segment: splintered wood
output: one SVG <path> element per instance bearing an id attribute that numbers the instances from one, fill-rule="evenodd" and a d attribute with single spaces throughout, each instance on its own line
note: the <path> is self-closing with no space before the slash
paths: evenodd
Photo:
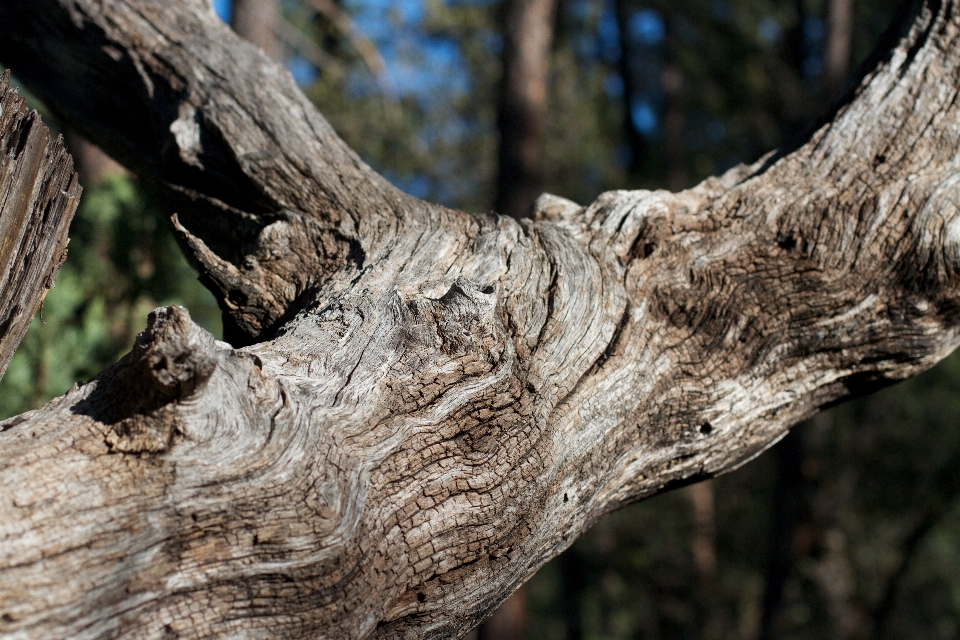
<path id="1" fill-rule="evenodd" d="M 65 258 L 69 226 L 78 203 L 81 190 L 70 158 L 60 139 L 52 140 L 48 130 L 35 111 L 28 111 L 24 101 L 11 86 L 8 70 L 0 79 L 0 378 L 4 373 L 48 290 L 52 287 L 57 271 Z"/>
<path id="2" fill-rule="evenodd" d="M 231 32 L 202 0 L 3 0 L 0 4 L 0 62 L 22 62 L 23 82 L 96 143 L 162 189 L 179 240 L 224 309 L 227 341 L 216 341 L 177 307 L 156 311 L 132 353 L 89 383 L 0 428 L 0 633 L 19 638 L 448 638 L 461 636 L 603 514 L 634 500 L 729 470 L 758 454 L 822 405 L 928 369 L 960 343 L 960 55 L 960 14 L 954 0 L 921 7 L 847 101 L 806 142 L 682 192 L 611 191 L 585 207 L 549 195 L 538 200 L 532 219 L 467 214 L 417 200 L 393 188 L 346 147 L 282 68 Z"/>

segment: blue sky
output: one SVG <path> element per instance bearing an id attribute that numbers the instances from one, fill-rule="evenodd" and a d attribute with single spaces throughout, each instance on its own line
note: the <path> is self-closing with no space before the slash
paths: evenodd
<path id="1" fill-rule="evenodd" d="M 359 31 L 376 44 L 383 58 L 391 81 L 398 95 L 428 95 L 438 91 L 451 92 L 467 91 L 469 74 L 464 66 L 457 43 L 448 40 L 425 38 L 419 28 L 426 12 L 423 0 L 348 0 L 346 4 Z M 316 71 L 304 58 L 294 58 L 286 64 L 297 81 L 304 85 L 310 84 L 316 77 Z M 214 8 L 221 18 L 229 22 L 232 0 L 213 0 Z"/>

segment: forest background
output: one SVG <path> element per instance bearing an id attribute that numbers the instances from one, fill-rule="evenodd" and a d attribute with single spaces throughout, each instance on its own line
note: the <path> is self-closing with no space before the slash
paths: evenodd
<path id="1" fill-rule="evenodd" d="M 635 504 L 610 515 L 546 566 L 479 631 L 481 638 L 588 639 L 959 638 L 960 630 L 960 361 L 956 353 L 931 371 L 881 393 L 837 407 L 796 428 L 769 452 L 732 473 Z M 544 190 L 582 203 L 615 188 L 682 189 L 789 142 L 828 107 L 895 15 L 895 0 L 558 0 L 553 17 L 539 182 Z M 503 99 L 504 25 L 510 0 L 281 0 L 270 7 L 267 51 L 285 66 L 349 145 L 382 174 L 415 196 L 476 212 L 493 209 L 504 178 L 498 167 L 498 141 L 510 134 L 497 112 Z M 64 132 L 80 171 L 85 193 L 72 227 L 69 257 L 0 385 L 0 420 L 43 404 L 125 354 L 154 306 L 182 303 L 200 324 L 220 336 L 219 309 L 183 259 L 154 200 L 138 180 L 68 130 Z M 230 0 L 216 0 L 215 8 L 226 21 L 237 18 Z M 48 123 L 56 120 L 34 101 Z"/>

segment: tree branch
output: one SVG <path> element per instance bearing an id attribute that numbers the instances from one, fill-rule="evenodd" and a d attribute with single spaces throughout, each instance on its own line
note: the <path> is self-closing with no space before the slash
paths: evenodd
<path id="1" fill-rule="evenodd" d="M 66 255 L 67 231 L 78 203 L 81 190 L 71 160 L 60 139 L 52 140 L 36 111 L 28 112 L 25 103 L 9 85 L 9 71 L 0 76 L 0 378 L 3 375 L 48 290 L 53 287 L 56 274 Z"/>
<path id="2" fill-rule="evenodd" d="M 601 515 L 629 501 L 728 470 L 755 456 L 819 406 L 925 370 L 958 344 L 960 218 L 955 201 L 960 143 L 960 22 L 952 1 L 918 8 L 904 39 L 868 73 L 853 98 L 804 144 L 681 193 L 611 192 L 586 207 L 544 195 L 531 222 L 449 211 L 402 195 L 357 160 L 295 89 L 288 76 L 228 33 L 201 0 L 104 2 L 35 0 L 0 4 L 0 57 L 6 65 L 31 60 L 27 73 L 37 92 L 120 157 L 181 198 L 175 225 L 243 336 L 271 338 L 239 350 L 213 340 L 176 307 L 157 311 L 133 353 L 95 379 L 37 411 L 0 424 L 0 484 L 13 489 L 0 503 L 0 631 L 38 637 L 139 635 L 431 638 L 461 635 Z"/>
<path id="3" fill-rule="evenodd" d="M 366 229 L 395 224 L 399 212 L 415 203 L 368 168 L 336 135 L 298 89 L 288 73 L 234 33 L 213 14 L 205 0 L 112 2 L 43 0 L 37 3 L 9 2 L 0 7 L 0 58 L 68 124 L 135 172 L 156 184 L 172 210 L 179 211 L 181 243 L 225 311 L 225 335 L 236 344 L 246 344 L 274 331 L 301 300 L 328 284 L 328 274 L 354 272 L 374 247 L 365 246 Z"/>

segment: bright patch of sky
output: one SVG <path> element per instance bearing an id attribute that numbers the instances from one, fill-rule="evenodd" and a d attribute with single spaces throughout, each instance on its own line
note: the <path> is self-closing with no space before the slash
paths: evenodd
<path id="1" fill-rule="evenodd" d="M 229 23 L 232 15 L 232 4 L 231 0 L 213 0 L 213 6 L 215 11 L 225 22 Z"/>
<path id="2" fill-rule="evenodd" d="M 769 46 L 775 45 L 780 39 L 782 34 L 782 30 L 779 24 L 774 18 L 767 16 L 761 20 L 758 26 L 758 35 L 760 40 L 765 44 Z"/>
<path id="3" fill-rule="evenodd" d="M 465 93 L 469 88 L 469 75 L 457 43 L 448 39 L 425 37 L 420 28 L 426 13 L 425 0 L 347 0 L 346 7 L 352 16 L 357 29 L 377 46 L 383 58 L 389 76 L 399 96 L 412 95 L 428 100 L 437 93 Z M 308 86 L 316 80 L 318 72 L 305 58 L 297 56 L 287 61 L 287 67 L 299 85 Z M 223 20 L 229 23 L 232 7 L 232 0 L 213 0 L 214 9 Z M 360 91 L 371 85 L 365 81 L 354 83 L 352 89 Z M 490 42 L 492 50 L 502 48 L 502 43 L 498 39 Z M 473 0 L 481 3 L 488 0 Z"/>
<path id="4" fill-rule="evenodd" d="M 649 45 L 654 45 L 659 43 L 665 38 L 665 25 L 660 13 L 652 9 L 644 9 L 632 15 L 629 21 L 629 30 L 632 36 L 644 44 Z"/>
<path id="5" fill-rule="evenodd" d="M 384 59 L 388 73 L 399 96 L 412 95 L 429 99 L 430 94 L 443 93 L 465 93 L 469 88 L 469 73 L 460 52 L 459 44 L 450 39 L 425 37 L 421 30 L 422 22 L 426 15 L 425 0 L 349 0 L 347 7 L 353 17 L 357 29 L 375 43 Z"/>
<path id="6" fill-rule="evenodd" d="M 296 56 L 287 60 L 286 65 L 297 84 L 303 87 L 310 86 L 317 80 L 319 73 L 315 66 L 302 56 Z"/>
<path id="7" fill-rule="evenodd" d="M 656 113 L 650 102 L 645 99 L 641 99 L 632 104 L 631 109 L 631 118 L 634 125 L 639 132 L 645 135 L 651 135 L 656 131 L 658 122 Z"/>
<path id="8" fill-rule="evenodd" d="M 357 27 L 365 36 L 375 41 L 391 39 L 396 35 L 395 29 L 419 25 L 425 15 L 425 9 L 423 0 L 349 0 L 346 4 L 346 8 L 350 12 Z"/>

